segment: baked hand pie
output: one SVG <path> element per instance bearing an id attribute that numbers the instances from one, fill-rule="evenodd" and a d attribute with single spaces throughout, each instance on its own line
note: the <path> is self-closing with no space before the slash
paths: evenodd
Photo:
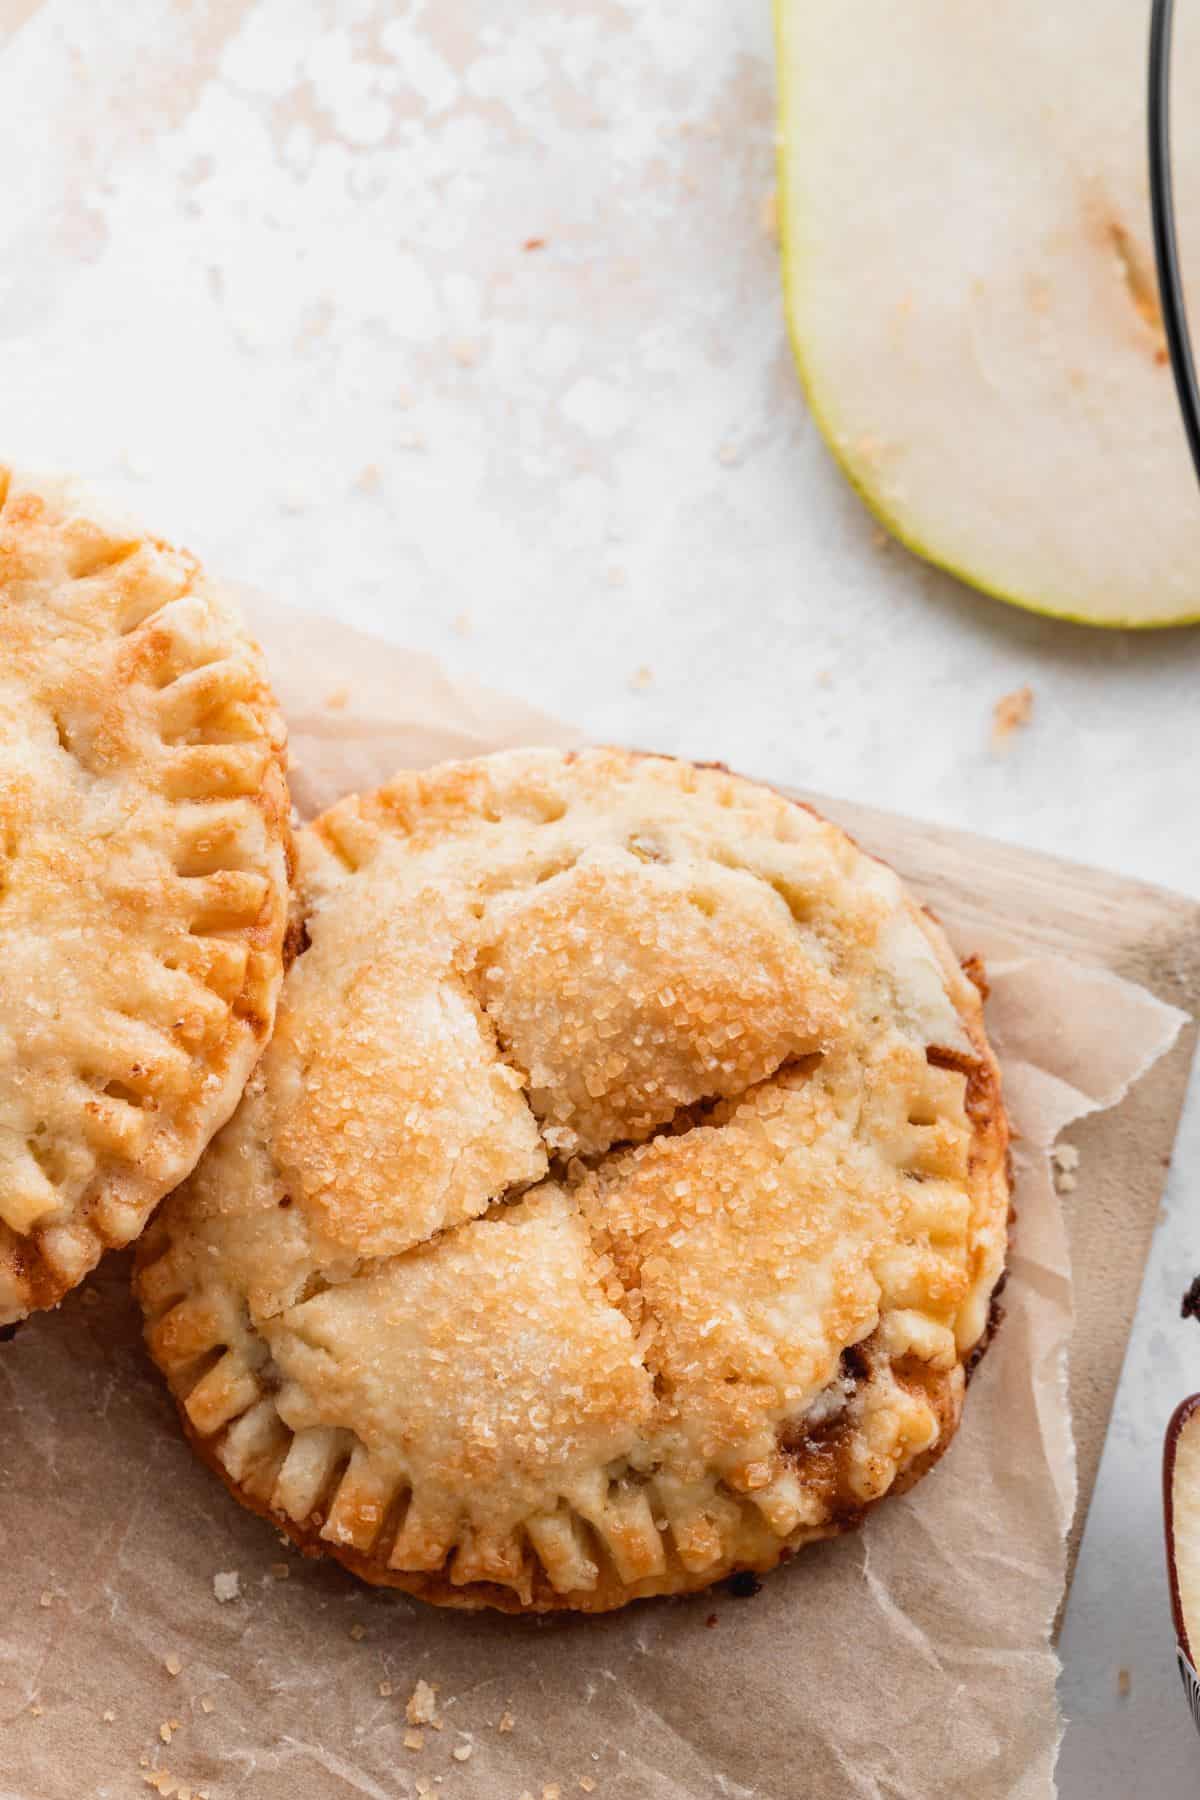
<path id="1" fill-rule="evenodd" d="M 69 484 L 29 479 L 0 466 L 0 1326 L 54 1304 L 94 1266 L 104 1249 L 134 1239 L 160 1198 L 190 1171 L 215 1130 L 229 1118 L 270 1030 L 282 976 L 289 847 L 283 731 L 260 660 L 232 608 L 187 555 L 100 511 Z"/>
<path id="2" fill-rule="evenodd" d="M 286 977 L 275 1034 L 233 1119 L 141 1239 L 136 1278 L 152 1354 L 167 1376 L 195 1446 L 245 1503 L 369 1580 L 458 1607 L 601 1610 L 772 1566 L 801 1544 L 849 1527 L 880 1497 L 915 1482 L 950 1442 L 1005 1259 L 1008 1200 L 1006 1120 L 976 988 L 893 873 L 808 809 L 722 770 L 606 749 L 570 755 L 531 749 L 441 767 L 336 805 L 299 836 L 298 884 L 305 945 Z"/>

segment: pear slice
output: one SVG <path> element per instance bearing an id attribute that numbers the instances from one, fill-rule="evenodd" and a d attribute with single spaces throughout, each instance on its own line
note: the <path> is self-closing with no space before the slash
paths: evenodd
<path id="1" fill-rule="evenodd" d="M 1154 626 L 1200 619 L 1200 498 L 1183 434 L 1159 314 L 1149 214 L 1144 93 L 1149 9 L 1122 0 L 1007 0 L 1003 6 L 946 5 L 944 0 L 776 0 L 781 117 L 780 211 L 787 312 L 796 356 L 813 410 L 836 457 L 871 509 L 908 547 L 989 593 L 1035 610 L 1103 625 Z M 1182 8 L 1175 43 L 1174 176 L 1181 251 L 1192 269 L 1192 331 L 1200 338 L 1200 108 L 1183 102 L 1200 87 L 1200 18 Z"/>
<path id="2" fill-rule="evenodd" d="M 1200 1646 L 1200 1395 L 1193 1395 L 1177 1408 L 1167 1429 L 1164 1457 L 1164 1499 L 1167 1564 L 1172 1606 L 1178 1643 L 1195 1667 Z"/>

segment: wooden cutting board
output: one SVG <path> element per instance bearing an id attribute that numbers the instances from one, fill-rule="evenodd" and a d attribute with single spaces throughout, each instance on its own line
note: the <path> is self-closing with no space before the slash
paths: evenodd
<path id="1" fill-rule="evenodd" d="M 1068 1576 L 1073 1573 L 1159 1209 L 1195 1050 L 1200 1002 L 1200 903 L 1165 889 L 955 830 L 922 824 L 836 799 L 802 795 L 902 873 L 925 899 L 936 893 L 936 909 L 961 954 L 971 951 L 973 930 L 994 936 L 999 919 L 1014 951 L 1048 951 L 1129 979 L 1190 1016 L 1173 1049 L 1136 1084 L 1118 1106 L 1073 1124 L 1069 1140 L 1081 1151 L 1077 1187 L 1062 1197 L 1071 1248 L 1076 1311 L 1069 1366 L 1070 1396 L 1078 1459 L 1079 1502 L 1068 1546 Z M 1194 1270 L 1179 1271 L 1181 1296 Z"/>

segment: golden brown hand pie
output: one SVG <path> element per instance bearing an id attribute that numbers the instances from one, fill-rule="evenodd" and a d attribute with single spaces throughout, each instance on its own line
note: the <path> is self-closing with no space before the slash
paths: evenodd
<path id="1" fill-rule="evenodd" d="M 300 836 L 300 902 L 309 942 L 286 978 L 275 1035 L 236 1115 L 142 1239 L 137 1280 L 152 1352 L 168 1377 L 196 1446 L 246 1504 L 273 1516 L 307 1549 L 328 1551 L 363 1576 L 449 1605 L 598 1610 L 771 1566 L 798 1545 L 846 1527 L 883 1494 L 916 1480 L 952 1437 L 1006 1250 L 1006 1124 L 977 991 L 892 872 L 810 811 L 727 772 L 608 750 L 569 755 L 532 749 L 401 776 L 374 795 L 340 803 Z"/>
<path id="2" fill-rule="evenodd" d="M 188 1173 L 215 1130 L 229 1118 L 269 1032 L 279 986 L 287 905 L 288 826 L 282 728 L 256 651 L 237 616 L 190 557 L 99 511 L 67 483 L 29 480 L 0 465 L 0 1325 L 54 1304 L 94 1266 L 103 1250 L 136 1237 L 158 1199 Z"/>

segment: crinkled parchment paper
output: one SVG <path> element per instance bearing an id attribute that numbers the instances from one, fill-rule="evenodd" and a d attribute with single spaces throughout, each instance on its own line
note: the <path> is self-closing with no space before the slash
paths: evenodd
<path id="1" fill-rule="evenodd" d="M 715 1795 L 824 1800 L 1046 1800 L 1059 1733 L 1050 1627 L 1061 1597 L 1075 1470 L 1062 1366 L 1072 1313 L 1065 1233 L 1045 1154 L 1058 1131 L 1082 1113 L 1112 1105 L 1171 1043 L 1183 1017 L 1128 983 L 1054 959 L 1011 955 L 1001 921 L 958 947 L 986 953 L 994 990 L 989 1012 L 1017 1131 L 1017 1226 L 1002 1329 L 974 1379 L 962 1431 L 943 1463 L 909 1495 L 883 1505 L 861 1533 L 805 1552 L 746 1600 L 723 1591 L 583 1621 L 526 1622 L 442 1612 L 361 1587 L 335 1566 L 305 1562 L 231 1500 L 184 1447 L 162 1384 L 141 1353 L 124 1258 L 111 1258 L 88 1288 L 0 1348 L 0 1768 L 1 1800 L 61 1800 L 158 1792 L 298 1800 L 433 1794 L 483 1800 L 595 1793 L 604 1800 L 694 1800 Z M 432 662 L 257 602 L 253 607 L 292 726 L 297 800 L 304 812 L 408 764 L 525 741 L 571 742 L 572 733 L 497 697 L 450 683 Z M 441 1730 L 425 1728 L 421 1749 L 405 1747 L 405 1703 L 419 1677 L 437 1685 Z M 216 1573 L 237 1574 L 238 1597 L 217 1603 Z"/>

